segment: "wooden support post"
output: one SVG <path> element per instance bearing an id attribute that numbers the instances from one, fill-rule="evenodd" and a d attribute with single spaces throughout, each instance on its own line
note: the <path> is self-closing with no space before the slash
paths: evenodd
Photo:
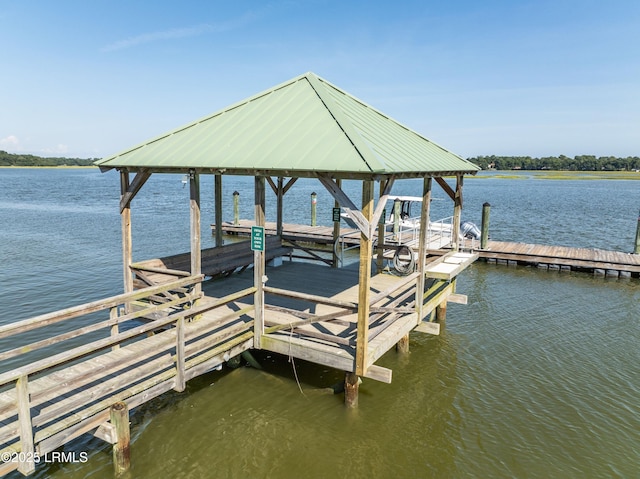
<path id="1" fill-rule="evenodd" d="M 122 254 L 123 262 L 124 284 L 124 292 L 129 293 L 133 291 L 133 278 L 130 266 L 132 263 L 132 239 L 131 216 L 130 203 L 127 203 L 125 207 L 121 211 L 122 239 Z M 120 170 L 121 196 L 121 201 L 125 196 L 129 188 L 129 173 L 125 170 Z"/>
<path id="2" fill-rule="evenodd" d="M 332 267 L 336 269 L 339 265 L 339 258 L 336 251 L 336 242 L 340 235 L 340 221 L 334 221 L 333 232 L 333 245 L 334 245 L 332 257 Z M 336 184 L 338 188 L 341 188 L 341 180 L 336 178 Z M 341 208 L 339 203 L 336 199 L 334 202 L 334 208 Z"/>
<path id="3" fill-rule="evenodd" d="M 360 376 L 365 376 L 368 360 L 369 315 L 370 309 L 370 289 L 371 267 L 372 247 L 371 228 L 368 236 L 361 232 L 360 247 L 359 270 L 358 320 L 357 325 L 356 354 L 356 366 L 355 373 Z M 373 215 L 373 181 L 369 180 L 363 180 L 362 193 L 362 215 L 370 226 Z"/>
<path id="4" fill-rule="evenodd" d="M 394 240 L 398 242 L 400 241 L 399 234 L 400 212 L 401 201 L 400 200 L 396 198 L 394 202 L 394 222 L 393 226 Z"/>
<path id="5" fill-rule="evenodd" d="M 234 215 L 234 217 L 233 224 L 237 226 L 238 224 L 239 226 L 239 197 L 240 193 L 238 191 L 234 191 L 233 194 Z"/>
<path id="6" fill-rule="evenodd" d="M 423 187 L 422 202 L 419 237 L 418 262 L 417 268 L 419 275 L 416 282 L 416 298 L 415 302 L 417 317 L 417 322 L 419 325 L 423 318 L 424 292 L 426 261 L 428 234 L 428 227 L 430 220 L 430 209 L 432 185 L 432 177 L 425 177 L 423 180 Z"/>
<path id="7" fill-rule="evenodd" d="M 456 177 L 456 187 L 454 201 L 454 210 L 452 230 L 452 239 L 453 243 L 452 248 L 453 251 L 459 251 L 460 241 L 460 232 L 461 214 L 463 202 L 462 192 L 463 184 L 463 175 L 459 174 Z"/>
<path id="8" fill-rule="evenodd" d="M 194 170 L 190 170 L 190 233 L 191 275 L 197 275 L 201 274 L 201 222 L 200 199 L 200 185 L 199 174 Z M 198 295 L 201 291 L 201 283 L 197 282 L 194 286 L 194 294 Z"/>
<path id="9" fill-rule="evenodd" d="M 281 236 L 283 232 L 283 208 L 284 186 L 283 182 L 284 178 L 282 177 L 278 177 L 277 190 L 277 212 L 276 235 Z"/>
<path id="10" fill-rule="evenodd" d="M 345 405 L 350 408 L 354 408 L 358 406 L 359 379 L 357 374 L 353 372 L 346 372 L 344 385 L 345 387 Z"/>
<path id="11" fill-rule="evenodd" d="M 638 216 L 638 221 L 637 225 L 635 243 L 634 254 L 640 254 L 640 212 Z"/>
<path id="12" fill-rule="evenodd" d="M 256 290 L 254 294 L 254 305 L 255 309 L 254 326 L 254 349 L 261 349 L 261 338 L 264 331 L 264 286 L 265 266 L 265 251 L 254 251 L 254 286 Z M 254 190 L 255 194 L 254 206 L 255 210 L 255 225 L 264 227 L 265 223 L 265 177 L 261 176 L 255 176 L 255 186 Z"/>
<path id="13" fill-rule="evenodd" d="M 214 179 L 215 211 L 215 246 L 223 246 L 222 215 L 222 174 L 216 174 Z"/>
<path id="14" fill-rule="evenodd" d="M 384 213 L 383 213 L 379 222 L 378 222 L 377 245 L 377 257 L 376 266 L 378 272 L 382 271 L 384 267 L 384 249 L 385 223 Z M 386 189 L 386 182 L 382 181 L 380 183 L 380 197 L 379 201 L 386 201 L 386 199 L 383 199 L 384 193 Z"/>
<path id="15" fill-rule="evenodd" d="M 20 438 L 20 450 L 18 471 L 25 475 L 32 473 L 35 469 L 35 465 L 34 456 L 35 452 L 32 425 L 30 402 L 28 387 L 28 377 L 25 375 L 17 379 L 16 386 L 16 391 L 18 411 L 18 417 L 19 425 L 18 429 Z"/>
<path id="16" fill-rule="evenodd" d="M 316 219 L 317 211 L 317 193 L 312 191 L 311 196 L 311 226 L 316 226 L 316 222 L 317 218 Z"/>
<path id="17" fill-rule="evenodd" d="M 480 249 L 486 249 L 488 241 L 489 222 L 490 216 L 490 209 L 491 205 L 486 201 L 483 205 L 482 213 L 481 234 L 481 238 Z"/>
<path id="18" fill-rule="evenodd" d="M 405 354 L 409 352 L 409 334 L 407 334 L 401 338 L 396 345 L 396 351 L 399 353 Z"/>
<path id="19" fill-rule="evenodd" d="M 436 307 L 436 320 L 438 323 L 443 324 L 446 320 L 447 305 L 447 301 L 445 300 Z"/>
<path id="20" fill-rule="evenodd" d="M 129 412 L 126 402 L 117 402 L 111 406 L 110 413 L 110 420 L 115 432 L 115 437 L 116 441 L 113 445 L 113 458 L 115 473 L 117 477 L 128 470 L 130 466 L 130 441 Z"/>

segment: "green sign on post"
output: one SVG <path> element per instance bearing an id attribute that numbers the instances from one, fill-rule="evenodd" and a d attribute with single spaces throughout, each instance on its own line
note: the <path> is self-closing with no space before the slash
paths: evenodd
<path id="1" fill-rule="evenodd" d="M 260 252 L 264 251 L 265 247 L 265 228 L 260 226 L 251 226 L 251 250 L 256 251 L 260 251 Z"/>
<path id="2" fill-rule="evenodd" d="M 341 208 L 335 208 L 334 206 L 333 211 L 333 222 L 339 222 L 341 219 L 340 212 L 341 214 Z"/>

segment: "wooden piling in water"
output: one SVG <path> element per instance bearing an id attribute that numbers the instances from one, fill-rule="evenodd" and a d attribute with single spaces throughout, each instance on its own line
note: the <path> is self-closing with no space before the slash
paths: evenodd
<path id="1" fill-rule="evenodd" d="M 234 191 L 233 194 L 234 215 L 234 220 L 233 224 L 237 226 L 238 224 L 239 226 L 239 197 L 240 193 L 238 191 Z"/>
<path id="2" fill-rule="evenodd" d="M 482 215 L 481 232 L 481 238 L 480 249 L 486 249 L 489 235 L 488 234 L 489 229 L 490 209 L 491 205 L 486 201 L 483 205 Z"/>
<path id="3" fill-rule="evenodd" d="M 116 441 L 113 445 L 113 459 L 115 475 L 119 476 L 128 470 L 130 466 L 130 441 L 129 412 L 126 402 L 117 402 L 111 406 L 110 413 L 110 417 L 111 423 L 114 428 Z"/>
<path id="4" fill-rule="evenodd" d="M 635 243 L 634 254 L 640 254 L 640 213 L 639 211 L 637 225 Z"/>
<path id="5" fill-rule="evenodd" d="M 399 353 L 405 354 L 409 352 L 409 334 L 407 334 L 401 338 L 396 344 L 396 351 Z"/>
<path id="6" fill-rule="evenodd" d="M 354 372 L 346 372 L 344 386 L 345 384 L 345 405 L 350 408 L 354 408 L 358 406 L 359 379 L 358 375 Z"/>
<path id="7" fill-rule="evenodd" d="M 316 226 L 317 214 L 317 193 L 312 191 L 311 196 L 311 226 Z"/>
<path id="8" fill-rule="evenodd" d="M 447 301 L 445 300 L 436 307 L 436 321 L 439 323 L 444 323 L 446 320 L 447 305 Z"/>

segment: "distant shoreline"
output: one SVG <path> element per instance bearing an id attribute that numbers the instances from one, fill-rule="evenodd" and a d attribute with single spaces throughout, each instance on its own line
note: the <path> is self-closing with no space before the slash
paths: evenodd
<path id="1" fill-rule="evenodd" d="M 517 179 L 571 180 L 640 180 L 640 172 L 630 171 L 591 171 L 553 170 L 481 170 L 475 178 Z"/>
<path id="2" fill-rule="evenodd" d="M 13 165 L 0 165 L 0 169 L 76 169 L 99 168 L 95 165 L 66 165 L 44 166 L 39 166 L 35 165 L 31 166 Z"/>
<path id="3" fill-rule="evenodd" d="M 573 171 L 561 170 L 557 171 L 551 170 L 495 170 L 482 170 L 476 175 L 466 175 L 467 179 L 477 178 L 480 179 L 512 179 L 517 180 L 530 179 L 553 180 L 640 180 L 640 172 L 628 171 Z M 85 165 L 33 166 L 6 166 L 2 165 L 0 169 L 99 169 L 94 165 Z"/>

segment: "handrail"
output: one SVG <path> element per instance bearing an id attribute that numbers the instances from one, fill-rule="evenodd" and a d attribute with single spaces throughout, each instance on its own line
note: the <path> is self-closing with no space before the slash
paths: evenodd
<path id="1" fill-rule="evenodd" d="M 166 326 L 172 323 L 176 323 L 181 319 L 196 316 L 240 298 L 254 293 L 256 288 L 251 287 L 236 293 L 232 294 L 210 303 L 181 311 L 162 319 L 156 320 L 148 324 L 115 335 L 64 351 L 47 358 L 42 359 L 0 374 L 0 387 L 23 377 L 28 376 L 71 361 L 98 351 L 103 350 L 149 332 Z"/>
<path id="2" fill-rule="evenodd" d="M 399 229 L 397 233 L 393 231 L 385 232 L 384 239 L 386 244 L 390 244 L 399 242 L 401 238 L 407 243 L 415 244 L 418 240 L 420 225 L 420 217 L 413 217 L 405 220 L 399 224 Z M 453 216 L 449 216 L 438 220 L 430 222 L 427 234 L 427 245 L 437 237 L 439 249 L 453 242 Z M 352 232 L 341 234 L 336 240 L 334 246 L 334 251 L 338 259 L 341 266 L 344 264 L 344 252 L 354 249 L 359 248 L 359 244 L 355 244 L 351 246 L 345 247 L 345 238 L 360 234 L 358 231 Z M 394 226 L 394 222 L 385 222 L 385 228 L 388 226 Z"/>
<path id="3" fill-rule="evenodd" d="M 128 303 L 159 293 L 203 281 L 204 275 L 195 275 L 158 285 L 149 287 L 88 303 L 41 315 L 20 321 L 7 324 L 0 327 L 0 339 L 11 336 L 17 333 L 21 333 L 87 314 L 108 309 L 121 304 Z"/>

